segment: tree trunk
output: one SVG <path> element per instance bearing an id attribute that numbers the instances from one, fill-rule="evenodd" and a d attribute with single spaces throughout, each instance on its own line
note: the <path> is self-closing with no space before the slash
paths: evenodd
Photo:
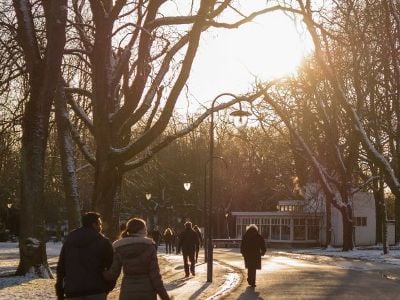
<path id="1" fill-rule="evenodd" d="M 97 212 L 100 213 L 103 221 L 103 226 L 104 234 L 111 239 L 113 239 L 117 237 L 119 229 L 119 224 L 116 223 L 117 220 L 115 212 L 116 212 L 115 208 L 117 205 L 118 192 L 122 183 L 122 176 L 116 167 L 109 167 L 107 163 L 101 163 L 97 160 L 95 175 L 95 182 L 93 196 L 92 209 Z"/>
<path id="2" fill-rule="evenodd" d="M 384 212 L 385 207 L 384 196 L 384 183 L 382 179 L 378 179 L 380 180 L 374 180 L 373 183 L 373 192 L 375 200 L 376 220 L 376 243 L 381 245 L 384 241 L 383 240 Z M 372 168 L 372 173 L 373 177 L 378 175 L 375 168 Z"/>
<path id="3" fill-rule="evenodd" d="M 65 92 L 61 83 L 60 83 L 57 90 L 55 105 L 55 113 L 57 126 L 59 146 L 61 159 L 61 164 L 67 212 L 68 225 L 69 231 L 74 229 L 80 227 L 81 223 L 80 205 L 75 163 L 73 149 L 73 144 L 71 134 L 69 130 L 69 120 L 66 101 Z"/>
<path id="4" fill-rule="evenodd" d="M 376 244 L 382 244 L 383 242 L 382 228 L 383 226 L 383 207 L 382 203 L 383 199 L 380 197 L 379 192 L 375 192 L 374 190 L 375 205 L 376 207 Z"/>
<path id="5" fill-rule="evenodd" d="M 396 195 L 395 200 L 395 241 L 396 245 L 400 245 L 400 199 L 399 195 Z"/>
<path id="6" fill-rule="evenodd" d="M 332 231 L 331 216 L 331 212 L 332 208 L 331 201 L 328 200 L 329 197 L 328 196 L 325 204 L 326 206 L 326 246 L 329 247 L 331 246 Z"/>
<path id="7" fill-rule="evenodd" d="M 343 224 L 343 246 L 342 250 L 345 251 L 353 250 L 354 245 L 353 244 L 353 230 L 352 211 L 351 206 L 348 204 L 341 209 Z"/>
<path id="8" fill-rule="evenodd" d="M 43 175 L 48 129 L 51 102 L 44 105 L 40 100 L 40 94 L 38 90 L 32 90 L 30 99 L 26 106 L 23 119 L 22 153 L 21 162 L 21 202 L 20 225 L 19 243 L 20 255 L 20 260 L 16 275 L 24 275 L 29 272 L 33 272 L 41 277 L 52 277 L 47 261 L 45 242 L 45 228 L 43 208 L 43 186 L 44 182 Z"/>
<path id="9" fill-rule="evenodd" d="M 65 41 L 65 33 L 67 14 L 67 0 L 41 2 L 44 13 L 45 26 L 40 26 L 41 30 L 46 29 L 46 48 L 39 47 L 37 39 L 35 25 L 42 21 L 39 17 L 35 22 L 30 1 L 20 1 L 14 0 L 13 4 L 18 25 L 17 38 L 23 52 L 27 71 L 29 75 L 29 100 L 26 104 L 22 122 L 21 177 L 21 204 L 19 240 L 20 258 L 17 274 L 35 273 L 41 277 L 52 277 L 47 261 L 45 242 L 45 226 L 43 212 L 43 194 L 45 153 L 47 141 L 50 110 L 58 80 Z"/>
<path id="10" fill-rule="evenodd" d="M 383 221 L 382 224 L 382 232 L 383 248 L 383 252 L 384 254 L 388 254 L 389 250 L 388 243 L 388 238 L 387 233 L 388 235 L 387 224 L 388 224 L 387 219 L 387 208 L 383 198 L 381 203 L 382 209 L 382 215 L 381 217 Z"/>

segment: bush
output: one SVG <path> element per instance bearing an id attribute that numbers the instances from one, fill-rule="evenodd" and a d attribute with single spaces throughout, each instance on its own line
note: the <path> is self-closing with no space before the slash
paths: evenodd
<path id="1" fill-rule="evenodd" d="M 0 231 L 0 242 L 7 242 L 9 239 L 9 232 L 7 231 Z"/>

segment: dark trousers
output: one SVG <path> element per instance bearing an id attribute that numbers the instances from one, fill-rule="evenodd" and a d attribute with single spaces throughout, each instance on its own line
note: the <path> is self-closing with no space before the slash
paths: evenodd
<path id="1" fill-rule="evenodd" d="M 256 279 L 256 268 L 248 268 L 248 272 L 247 281 L 249 285 L 255 285 Z"/>
<path id="2" fill-rule="evenodd" d="M 184 267 L 186 277 L 187 276 L 189 275 L 189 269 L 193 276 L 195 272 L 195 252 L 190 252 L 192 253 L 183 253 Z M 188 260 L 190 261 L 190 266 L 189 268 Z"/>
<path id="3" fill-rule="evenodd" d="M 197 264 L 198 261 L 199 249 L 200 251 L 199 246 L 198 248 L 196 248 L 195 257 L 195 261 Z"/>
<path id="4" fill-rule="evenodd" d="M 173 249 L 172 248 L 172 243 L 170 242 L 166 242 L 166 252 L 167 254 L 171 254 Z"/>

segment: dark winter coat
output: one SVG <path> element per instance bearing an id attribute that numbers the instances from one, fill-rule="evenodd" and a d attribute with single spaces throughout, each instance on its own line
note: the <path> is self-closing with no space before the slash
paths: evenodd
<path id="1" fill-rule="evenodd" d="M 250 227 L 246 232 L 243 237 L 241 242 L 240 251 L 244 258 L 245 263 L 245 267 L 249 269 L 261 269 L 261 256 L 265 255 L 266 249 L 265 242 L 263 238 L 254 227 Z"/>
<path id="2" fill-rule="evenodd" d="M 105 293 L 113 289 L 115 282 L 106 281 L 102 275 L 103 271 L 107 269 L 111 266 L 113 255 L 113 251 L 112 246 L 108 239 L 91 227 L 81 227 L 71 232 L 67 237 L 62 247 L 57 268 L 56 294 L 61 298 L 64 294 L 68 297 L 77 297 Z"/>
<path id="3" fill-rule="evenodd" d="M 191 254 L 195 253 L 196 249 L 198 249 L 200 241 L 199 240 L 198 234 L 191 228 L 185 228 L 185 230 L 180 233 L 178 243 L 177 252 L 181 252 L 181 249 L 183 254 Z"/>
<path id="4" fill-rule="evenodd" d="M 120 273 L 122 268 L 124 276 L 122 280 L 120 295 L 120 299 L 126 300 L 133 299 L 153 300 L 157 299 L 157 294 L 164 300 L 170 299 L 164 286 L 161 276 L 156 251 L 155 244 L 152 239 L 142 236 L 131 236 L 120 239 L 113 243 L 114 253 L 113 263 L 110 269 L 104 272 L 105 279 L 117 279 Z"/>

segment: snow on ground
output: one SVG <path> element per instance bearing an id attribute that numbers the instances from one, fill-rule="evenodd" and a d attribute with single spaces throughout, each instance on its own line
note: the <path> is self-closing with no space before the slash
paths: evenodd
<path id="1" fill-rule="evenodd" d="M 220 288 L 217 293 L 216 293 L 212 296 L 206 299 L 209 300 L 214 300 L 219 299 L 224 296 L 228 295 L 231 290 L 240 283 L 240 278 L 239 274 L 233 272 L 229 272 L 224 275 L 224 279 L 225 279 L 224 283 Z"/>
<path id="2" fill-rule="evenodd" d="M 29 299 L 35 300 L 44 299 L 56 299 L 54 285 L 56 280 L 52 279 L 44 279 L 34 278 L 27 276 L 10 276 L 15 272 L 19 261 L 18 254 L 19 256 L 18 243 L 12 242 L 6 242 L 4 243 L 0 243 L 0 300 Z M 61 249 L 62 244 L 50 242 L 47 245 L 48 262 L 53 271 L 55 271 L 55 267 L 58 260 L 58 256 Z"/>
<path id="3" fill-rule="evenodd" d="M 0 300 L 29 299 L 56 299 L 54 288 L 55 279 L 42 279 L 20 276 L 12 276 L 16 269 L 18 264 L 18 243 L 0 243 Z M 383 251 L 374 247 L 369 249 L 356 249 L 352 251 L 343 252 L 338 248 L 321 249 L 323 248 L 281 250 L 283 254 L 288 252 L 302 259 L 308 259 L 313 256 L 318 262 L 325 257 L 332 257 L 329 259 L 342 258 L 348 258 L 366 261 L 396 265 L 400 265 L 400 248 L 390 250 L 389 255 L 383 255 Z M 225 293 L 241 279 L 235 272 L 225 271 L 224 283 L 217 287 L 216 295 L 207 299 L 217 299 Z M 180 287 L 174 287 L 173 294 L 178 295 L 182 294 L 193 295 L 193 291 L 201 291 L 207 288 L 208 284 L 203 281 L 193 280 L 189 286 L 184 284 Z M 62 244 L 50 242 L 47 245 L 47 252 L 49 259 L 49 264 L 54 272 Z M 181 255 L 160 255 L 170 262 L 164 265 L 166 275 L 174 270 L 174 266 L 182 260 Z M 199 271 L 205 272 L 205 264 L 200 264 L 195 268 Z M 269 249 L 272 252 L 279 253 L 279 250 Z M 161 253 L 165 253 L 161 247 Z M 199 286 L 190 286 L 196 284 Z M 232 250 L 237 252 L 237 249 Z M 168 283 L 166 285 L 168 289 Z M 183 299 L 181 297 L 176 298 Z"/>
<path id="4" fill-rule="evenodd" d="M 293 249 L 288 252 L 307 255 L 313 255 L 335 257 L 348 258 L 380 263 L 384 263 L 396 265 L 400 265 L 400 251 L 397 247 L 392 250 L 389 250 L 388 254 L 384 255 L 382 249 L 378 249 L 378 247 L 372 247 L 368 248 L 355 248 L 354 250 L 345 252 L 341 251 L 341 248 L 331 248 L 325 249 L 321 248 L 299 249 Z"/>

